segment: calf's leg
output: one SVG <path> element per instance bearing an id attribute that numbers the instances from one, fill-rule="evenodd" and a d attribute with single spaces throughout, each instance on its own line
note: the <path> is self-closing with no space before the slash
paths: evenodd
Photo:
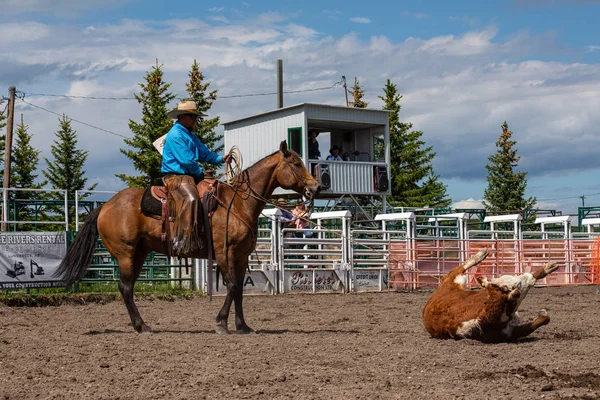
<path id="1" fill-rule="evenodd" d="M 556 262 L 550 262 L 552 263 L 547 263 L 544 267 L 539 269 L 534 272 L 533 273 L 533 277 L 537 280 L 545 278 L 545 277 L 559 268 L 559 267 Z"/>
<path id="2" fill-rule="evenodd" d="M 515 340 L 519 338 L 527 336 L 539 328 L 549 323 L 550 319 L 548 315 L 546 310 L 541 310 L 538 314 L 538 316 L 533 322 L 529 323 L 523 324 L 514 328 L 510 335 L 509 340 Z"/>

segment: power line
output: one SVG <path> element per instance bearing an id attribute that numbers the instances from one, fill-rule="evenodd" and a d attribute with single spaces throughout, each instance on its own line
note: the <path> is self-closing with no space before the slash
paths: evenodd
<path id="1" fill-rule="evenodd" d="M 65 98 L 84 99 L 103 100 L 136 100 L 136 97 L 105 97 L 85 96 L 67 95 L 57 94 L 39 93 L 21 92 L 23 95 L 32 96 L 56 97 Z"/>
<path id="2" fill-rule="evenodd" d="M 106 97 L 84 96 L 66 95 L 42 93 L 33 93 L 21 91 L 17 91 L 17 97 L 24 103 L 36 108 L 55 115 L 62 117 L 63 115 L 34 104 L 24 100 L 25 96 L 41 96 L 50 97 L 73 98 L 83 99 L 106 100 L 138 100 L 134 97 Z M 70 118 L 70 120 L 95 129 L 117 136 L 127 139 L 131 139 L 128 137 L 87 123 L 76 119 Z M 285 93 L 297 93 L 331 89 L 341 84 L 341 81 L 330 86 L 310 89 L 297 90 L 284 92 Z M 227 96 L 222 96 L 219 98 L 229 98 L 244 97 L 259 96 L 274 95 L 278 92 L 270 92 L 268 93 L 262 93 L 246 94 Z"/>
<path id="3" fill-rule="evenodd" d="M 552 198 L 542 199 L 535 199 L 538 201 L 548 201 L 557 200 L 576 199 L 580 199 L 583 197 L 581 196 L 569 196 L 567 197 Z M 600 195 L 600 192 L 597 193 L 587 194 L 583 195 L 586 197 L 588 197 Z"/>
<path id="4" fill-rule="evenodd" d="M 129 137 L 98 127 L 69 117 L 69 119 L 73 121 L 81 124 L 101 131 L 117 136 L 127 139 L 131 139 Z M 31 103 L 26 101 L 23 98 L 19 99 L 24 103 L 39 109 L 58 116 L 61 117 L 65 114 L 60 114 L 37 105 Z"/>
<path id="5" fill-rule="evenodd" d="M 81 99 L 104 100 L 138 100 L 134 97 L 108 97 L 86 96 L 68 95 L 58 94 L 40 93 L 24 92 L 20 91 L 21 95 L 67 98 Z M 276 95 L 278 92 L 268 92 L 264 93 L 254 93 L 234 95 L 224 96 L 218 96 L 217 99 L 224 99 L 237 98 Z M 337 87 L 341 82 L 337 82 L 330 86 L 308 89 L 286 91 L 282 92 L 286 94 L 291 94 L 316 91 L 327 90 Z"/>

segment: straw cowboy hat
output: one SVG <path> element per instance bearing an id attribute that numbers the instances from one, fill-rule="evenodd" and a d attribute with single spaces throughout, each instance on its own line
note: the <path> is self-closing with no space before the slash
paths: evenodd
<path id="1" fill-rule="evenodd" d="M 188 114 L 192 114 L 200 116 L 206 116 L 208 115 L 198 111 L 196 107 L 196 102 L 188 100 L 186 101 L 181 101 L 176 108 L 170 111 L 167 115 L 169 118 L 176 119 L 179 115 Z"/>

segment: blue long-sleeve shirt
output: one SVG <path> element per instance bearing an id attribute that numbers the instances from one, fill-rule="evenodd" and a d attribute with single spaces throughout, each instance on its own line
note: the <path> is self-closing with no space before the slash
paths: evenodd
<path id="1" fill-rule="evenodd" d="M 204 144 L 191 132 L 178 122 L 175 122 L 166 137 L 163 149 L 161 171 L 164 174 L 185 174 L 194 176 L 196 178 L 200 176 L 203 172 L 202 168 L 198 165 L 198 162 L 207 162 L 213 164 L 220 164 L 224 161 L 222 156 L 212 151 Z"/>

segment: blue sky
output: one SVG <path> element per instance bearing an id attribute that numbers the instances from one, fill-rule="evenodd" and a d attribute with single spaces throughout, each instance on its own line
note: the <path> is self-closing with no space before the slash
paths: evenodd
<path id="1" fill-rule="evenodd" d="M 433 164 L 458 206 L 477 206 L 485 187 L 485 164 L 506 119 L 514 135 L 521 160 L 519 168 L 528 172 L 528 195 L 536 196 L 543 208 L 554 208 L 571 213 L 576 212 L 582 194 L 589 195 L 585 205 L 600 205 L 600 134 L 600 69 L 599 0 L 514 0 L 490 2 L 404 1 L 374 6 L 356 1 L 251 2 L 229 1 L 222 2 L 91 0 L 85 1 L 0 0 L 0 56 L 0 90 L 14 84 L 22 92 L 115 97 L 130 97 L 158 57 L 174 93 L 183 93 L 190 64 L 197 58 L 205 75 L 221 96 L 275 91 L 275 60 L 284 59 L 284 90 L 329 87 L 343 76 L 360 79 L 370 107 L 381 108 L 379 96 L 386 79 L 391 78 L 403 95 L 401 118 L 424 132 L 423 139 L 438 152 Z M 129 137 L 128 119 L 140 120 L 140 106 L 134 101 L 85 100 L 27 95 L 25 101 Z M 131 162 L 120 153 L 123 139 L 74 122 L 83 149 L 90 150 L 87 166 L 88 176 L 102 191 L 124 188 L 114 173 L 133 173 Z M 57 125 L 57 116 L 19 102 L 15 112 L 22 113 L 33 137 L 33 144 L 47 158 Z M 275 95 L 236 99 L 219 98 L 211 111 L 223 122 L 275 108 Z M 285 95 L 284 104 L 315 102 L 343 105 L 343 90 L 330 90 Z"/>

